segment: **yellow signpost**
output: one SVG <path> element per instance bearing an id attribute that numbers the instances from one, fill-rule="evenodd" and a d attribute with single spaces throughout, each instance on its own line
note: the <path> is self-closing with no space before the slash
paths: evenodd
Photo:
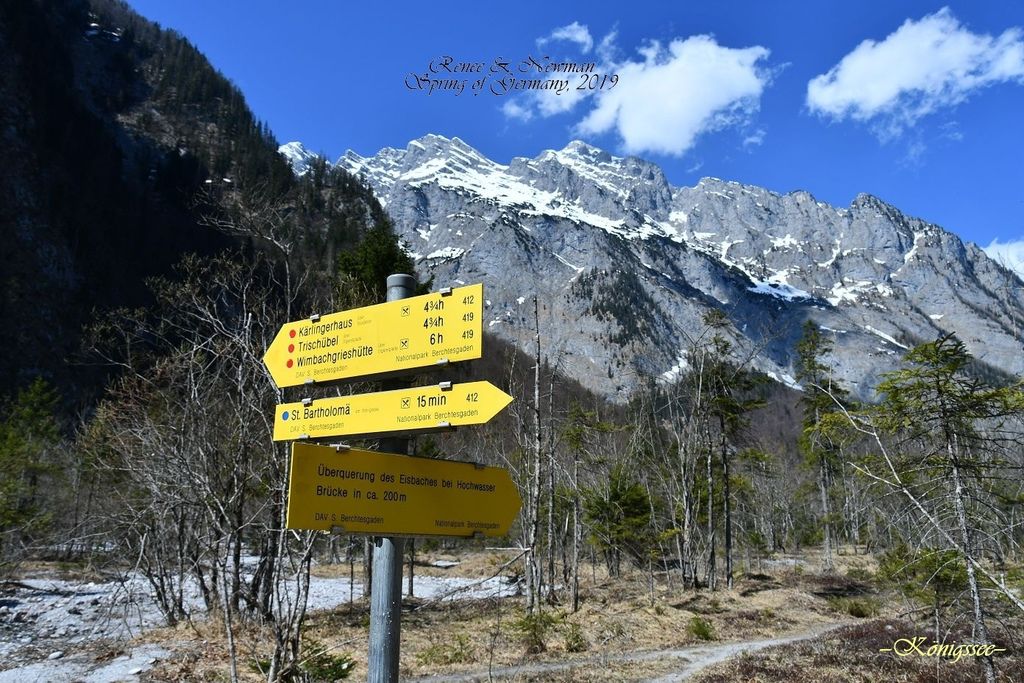
<path id="1" fill-rule="evenodd" d="M 502 536 L 506 534 L 521 506 L 521 499 L 507 470 L 461 462 L 420 458 L 355 449 L 343 449 L 295 442 L 292 449 L 286 528 L 402 536 Z"/>
<path id="2" fill-rule="evenodd" d="M 275 417 L 274 441 L 310 439 L 338 436 L 374 436 L 396 432 L 416 433 L 454 427 L 485 424 L 512 401 L 512 397 L 486 381 L 454 384 L 447 382 L 435 385 L 353 396 L 319 399 L 278 405 Z"/>
<path id="3" fill-rule="evenodd" d="M 438 364 L 476 359 L 482 356 L 483 284 L 475 284 L 289 323 L 282 326 L 263 358 L 276 384 L 283 387 L 394 373 Z"/>

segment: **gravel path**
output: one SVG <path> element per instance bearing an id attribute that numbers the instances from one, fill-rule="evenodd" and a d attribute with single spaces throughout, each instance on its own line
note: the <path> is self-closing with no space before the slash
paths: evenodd
<path id="1" fill-rule="evenodd" d="M 556 662 L 548 662 L 495 668 L 490 671 L 481 671 L 457 674 L 422 677 L 409 680 L 433 683 L 457 683 L 507 679 L 603 665 L 609 662 L 647 662 L 674 659 L 680 660 L 678 670 L 655 679 L 651 683 L 667 683 L 687 680 L 704 668 L 742 654 L 758 651 L 767 648 L 815 638 L 827 632 L 849 624 L 845 621 L 819 625 L 807 630 L 785 636 L 765 639 L 693 646 L 684 648 L 625 653 Z"/>

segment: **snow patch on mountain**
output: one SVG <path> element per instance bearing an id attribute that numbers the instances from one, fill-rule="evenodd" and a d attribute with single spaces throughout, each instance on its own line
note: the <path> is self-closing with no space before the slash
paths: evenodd
<path id="1" fill-rule="evenodd" d="M 445 247 L 445 248 L 433 251 L 425 256 L 426 259 L 442 259 L 447 260 L 460 258 L 466 253 L 465 249 L 454 247 Z"/>
<path id="2" fill-rule="evenodd" d="M 865 325 L 864 329 L 888 342 L 905 350 L 909 350 L 909 347 L 897 341 L 894 337 L 875 328 L 870 325 Z"/>
<path id="3" fill-rule="evenodd" d="M 312 162 L 321 156 L 306 149 L 301 142 L 294 141 L 279 146 L 278 151 L 288 162 L 296 176 L 301 176 L 307 173 Z"/>

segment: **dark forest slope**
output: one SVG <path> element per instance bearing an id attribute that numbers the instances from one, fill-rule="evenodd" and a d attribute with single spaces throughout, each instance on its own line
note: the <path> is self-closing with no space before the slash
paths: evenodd
<path id="1" fill-rule="evenodd" d="M 81 332 L 98 310 L 147 304 L 145 277 L 168 273 L 186 252 L 209 254 L 229 246 L 248 248 L 246 243 L 201 225 L 201 215 L 227 215 L 251 196 L 274 205 L 294 232 L 304 267 L 331 268 L 337 252 L 357 239 L 369 226 L 387 221 L 372 193 L 348 174 L 323 167 L 297 180 L 277 151 L 277 143 L 267 126 L 256 119 L 238 89 L 212 67 L 201 53 L 179 34 L 159 28 L 116 0 L 14 1 L 0 3 L 0 227 L 0 318 L 8 332 L 7 349 L 0 361 L 0 393 L 9 395 L 38 375 L 61 388 L 67 407 L 88 403 L 103 379 L 100 370 L 80 364 Z"/>

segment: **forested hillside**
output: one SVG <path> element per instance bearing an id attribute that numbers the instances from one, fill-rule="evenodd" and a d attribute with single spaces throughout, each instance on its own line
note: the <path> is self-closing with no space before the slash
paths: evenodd
<path id="1" fill-rule="evenodd" d="M 386 221 L 371 193 L 346 174 L 319 167 L 301 180 L 294 178 L 268 128 L 250 112 L 240 92 L 183 37 L 146 21 L 118 1 L 46 1 L 17 0 L 0 7 L 0 106 L 3 110 L 0 152 L 0 221 L 5 227 L 0 276 L 0 317 L 9 324 L 11 346 L 19 351 L 0 360 L 0 379 L 10 394 L 39 375 L 59 388 L 66 413 L 87 408 L 107 375 L 81 353 L 82 331 L 99 311 L 153 303 L 143 283 L 148 276 L 167 275 L 187 252 L 209 256 L 228 247 L 249 251 L 268 246 L 258 236 L 209 228 L 214 218 L 238 218 L 247 212 L 270 213 L 295 245 L 291 256 L 300 267 L 333 273 L 339 250 L 354 244 L 368 228 Z"/>

